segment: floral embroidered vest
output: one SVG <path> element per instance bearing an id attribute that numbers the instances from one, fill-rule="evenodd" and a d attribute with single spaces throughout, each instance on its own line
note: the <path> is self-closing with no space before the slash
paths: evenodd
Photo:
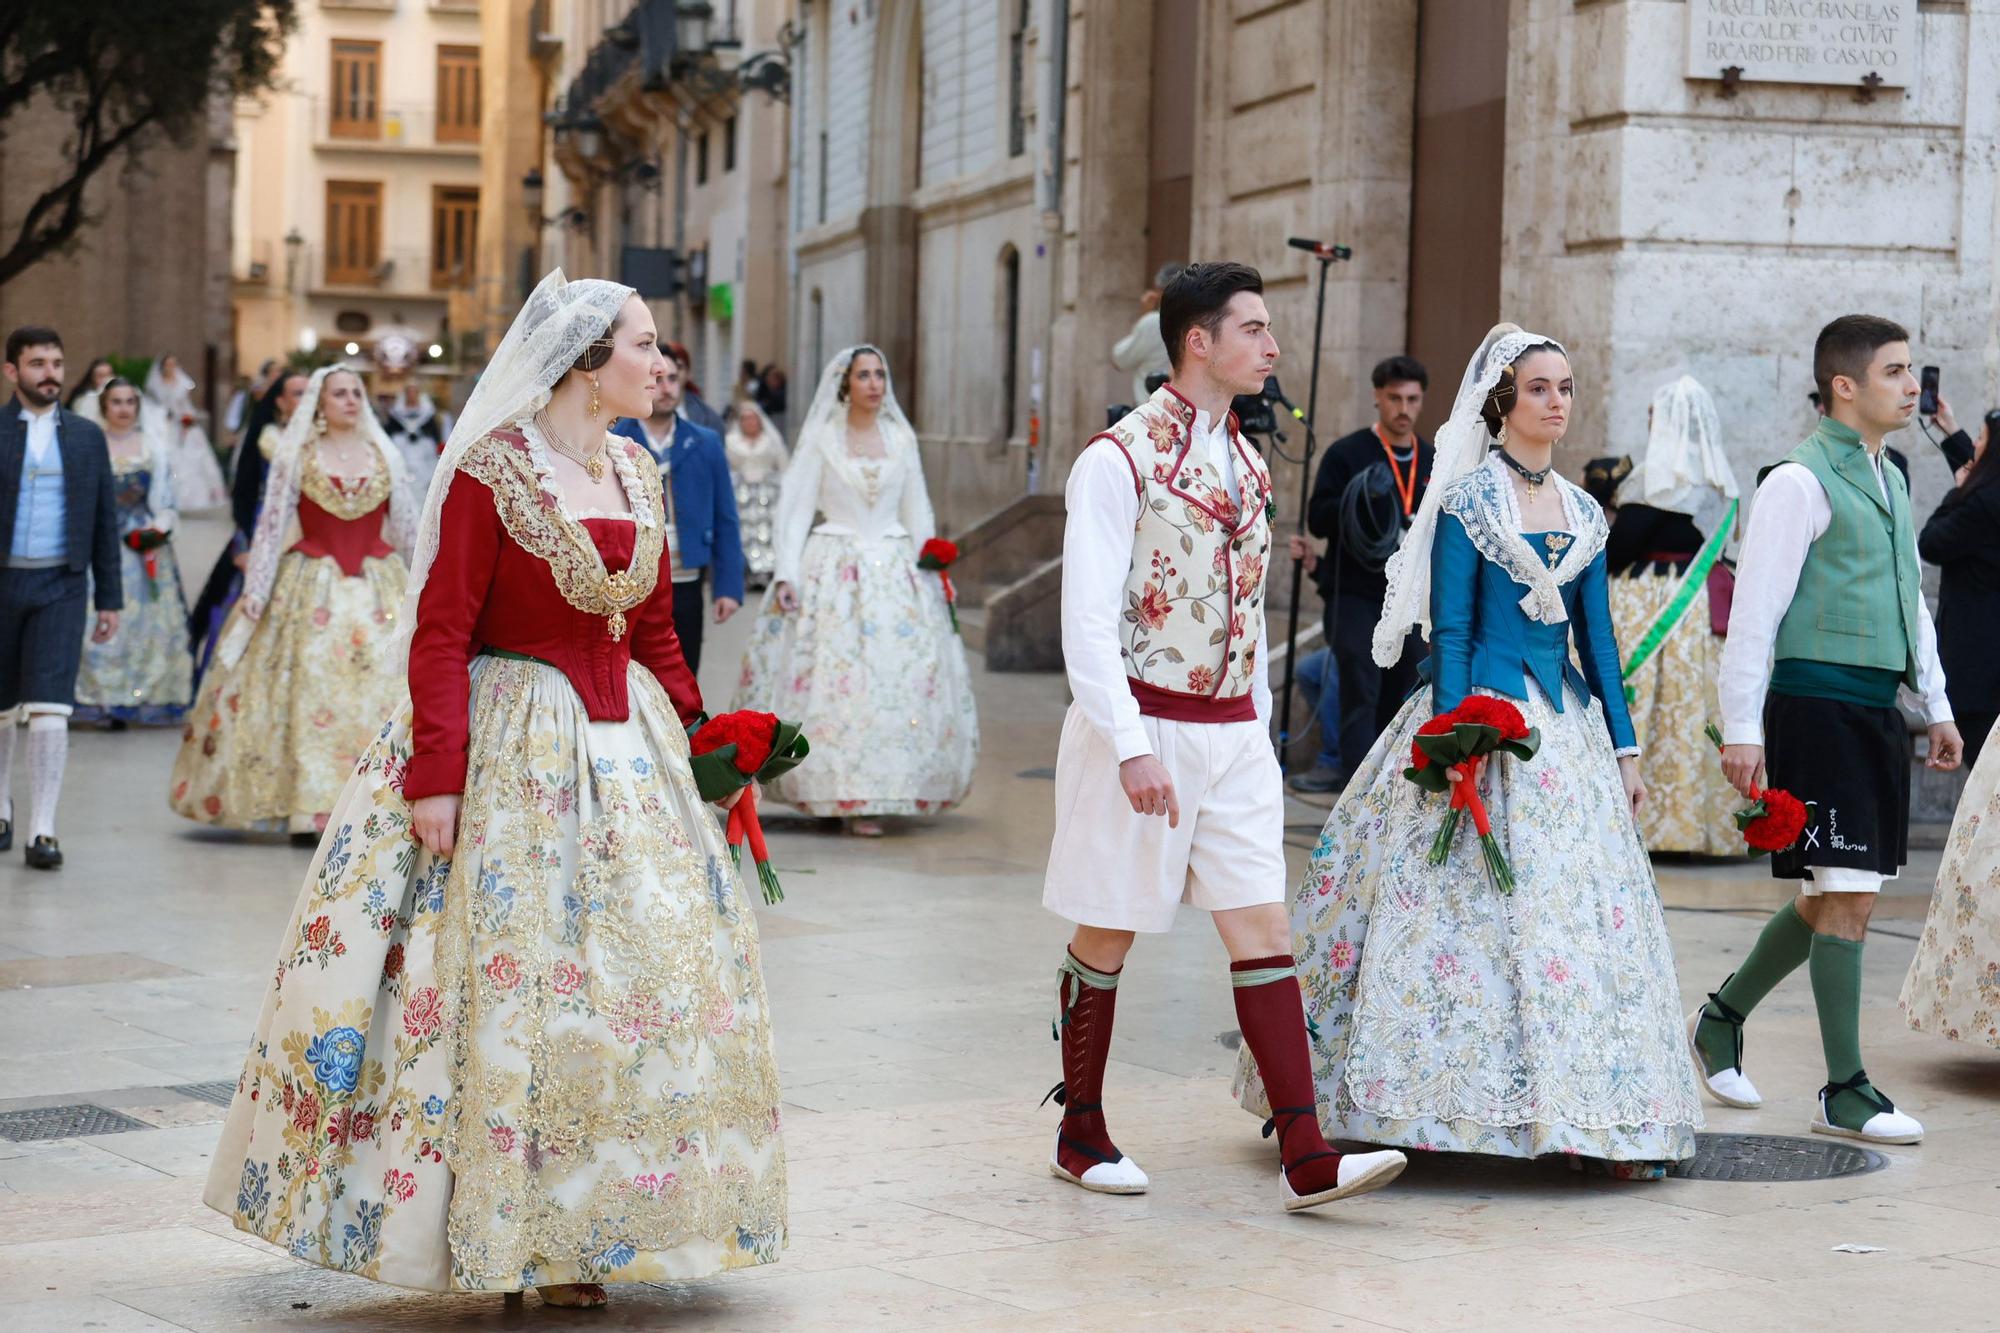
<path id="1" fill-rule="evenodd" d="M 1196 409 L 1169 386 L 1164 386 L 1098 438 L 1110 441 L 1128 460 L 1141 504 L 1123 602 L 1120 637 L 1125 670 L 1143 714 L 1184 721 L 1255 720 L 1251 692 L 1263 622 L 1265 581 L 1272 541 L 1270 518 L 1271 478 L 1261 458 L 1242 441 L 1233 414 L 1227 424 L 1242 503 L 1231 502 L 1227 479 L 1192 449 Z"/>

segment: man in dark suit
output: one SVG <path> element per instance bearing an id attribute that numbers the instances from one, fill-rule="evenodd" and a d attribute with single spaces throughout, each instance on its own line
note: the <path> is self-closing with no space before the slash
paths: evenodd
<path id="1" fill-rule="evenodd" d="M 1397 665 L 1384 670 L 1372 660 L 1372 637 L 1386 591 L 1384 566 L 1421 503 L 1434 458 L 1433 446 L 1415 433 L 1427 383 L 1427 370 L 1412 357 L 1394 355 L 1378 364 L 1371 373 L 1378 421 L 1335 441 L 1323 456 L 1308 503 L 1307 526 L 1313 536 L 1329 540 L 1328 551 L 1315 570 L 1315 580 L 1324 600 L 1325 632 L 1338 684 L 1340 722 L 1337 748 L 1340 771 L 1331 771 L 1324 759 L 1290 781 L 1296 791 L 1319 793 L 1339 791 L 1413 687 L 1422 644 L 1413 637 Z M 1302 558 L 1301 539 L 1293 538 L 1294 554 Z"/>
<path id="2" fill-rule="evenodd" d="M 678 361 L 670 357 L 654 385 L 653 415 L 644 423 L 628 418 L 616 423 L 612 432 L 642 444 L 660 465 L 666 492 L 675 626 L 690 669 L 699 671 L 704 625 L 704 585 L 713 574 L 715 623 L 724 623 L 740 608 L 745 594 L 745 566 L 737 507 L 726 455 L 719 435 L 679 415 L 685 381 Z"/>
<path id="3" fill-rule="evenodd" d="M 13 389 L 12 400 L 0 410 L 0 811 L 0 851 L 12 848 L 13 826 L 10 774 L 17 719 L 26 716 L 31 807 L 25 860 L 34 869 L 56 869 L 63 861 L 55 833 L 56 817 L 93 578 L 97 611 L 92 641 L 105 643 L 115 634 L 123 599 L 113 475 L 105 438 L 97 425 L 60 407 L 64 352 L 58 333 L 47 327 L 23 326 L 7 335 L 4 372 Z"/>

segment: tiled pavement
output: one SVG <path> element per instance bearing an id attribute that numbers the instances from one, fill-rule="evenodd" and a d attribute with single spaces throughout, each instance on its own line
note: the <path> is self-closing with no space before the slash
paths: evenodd
<path id="1" fill-rule="evenodd" d="M 1181 1329 L 1781 1330 L 1921 1323 L 1935 1329 L 2000 1329 L 2000 1056 L 1907 1034 L 1893 1007 L 1936 857 L 1924 856 L 1888 898 L 1869 952 L 1867 1042 L 1871 1072 L 1931 1130 L 1922 1147 L 1888 1150 L 1885 1170 L 1816 1183 L 1614 1183 L 1546 1164 L 1420 1159 L 1393 1189 L 1310 1215 L 1278 1211 L 1272 1150 L 1228 1097 L 1233 1017 L 1213 932 L 1192 913 L 1172 935 L 1144 942 L 1127 973 L 1108 1092 L 1119 1141 L 1153 1173 L 1154 1191 L 1140 1199 L 1090 1196 L 1049 1179 L 1044 1164 L 1055 1112 L 1035 1104 L 1058 1074 L 1047 1025 L 1064 928 L 1039 910 L 1039 873 L 1050 821 L 1048 766 L 1064 695 L 1056 677 L 980 677 L 985 747 L 976 795 L 962 813 L 871 845 L 786 825 L 773 838 L 791 896 L 761 918 L 787 1096 L 793 1241 L 780 1265 L 691 1285 L 615 1289 L 612 1309 L 588 1315 L 399 1291 L 298 1265 L 201 1208 L 198 1191 L 222 1112 L 196 1085 L 233 1078 L 307 854 L 280 842 L 209 835 L 176 823 L 163 800 L 174 735 L 78 733 L 63 831 L 72 864 L 58 876 L 27 873 L 15 852 L 0 865 L 0 1114 L 87 1102 L 146 1127 L 0 1146 L 0 1325 L 12 1329 L 822 1328 Z M 1758 867 L 1663 866 L 1660 878 L 1689 996 L 1728 971 L 1779 897 Z M 1709 1113 L 1711 1130 L 1801 1134 L 1820 1075 L 1810 994 L 1798 976 L 1760 1009 L 1750 1046 L 1768 1110 Z M 707 685 L 726 698 L 741 627 L 715 634 Z M 1298 804 L 1295 843 L 1310 842 L 1321 812 Z M 1836 1253 L 1843 1242 L 1883 1247 L 1877 1254 Z"/>

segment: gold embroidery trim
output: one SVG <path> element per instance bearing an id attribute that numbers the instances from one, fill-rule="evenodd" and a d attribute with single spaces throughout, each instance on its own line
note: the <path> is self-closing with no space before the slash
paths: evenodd
<path id="1" fill-rule="evenodd" d="M 626 614 L 644 602 L 655 590 L 664 542 L 664 525 L 635 523 L 635 551 L 629 568 L 610 573 L 587 529 L 561 509 L 543 489 L 527 446 L 489 435 L 468 449 L 458 467 L 468 475 L 488 486 L 493 494 L 497 512 L 510 537 L 525 550 L 548 564 L 562 598 L 581 612 L 608 617 L 608 632 L 614 641 L 622 640 L 627 628 Z M 644 494 L 639 499 L 654 514 L 662 513 L 662 494 L 656 469 L 635 468 Z"/>
<path id="2" fill-rule="evenodd" d="M 373 512 L 389 500 L 392 486 L 388 460 L 379 458 L 368 478 L 355 490 L 347 490 L 322 469 L 317 443 L 311 443 L 304 447 L 300 479 L 300 493 L 337 519 L 351 522 Z"/>

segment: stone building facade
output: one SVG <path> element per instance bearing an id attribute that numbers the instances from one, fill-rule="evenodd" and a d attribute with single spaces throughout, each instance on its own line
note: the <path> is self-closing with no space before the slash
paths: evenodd
<path id="1" fill-rule="evenodd" d="M 41 322 L 62 333 L 72 380 L 98 355 L 153 357 L 172 353 L 197 381 L 197 403 L 219 410 L 227 398 L 236 360 L 230 303 L 231 201 L 237 149 L 227 99 L 215 99 L 205 125 L 182 145 L 155 135 L 143 139 L 129 159 L 121 156 L 98 173 L 85 190 L 86 223 L 71 249 L 45 258 L 0 288 L 0 329 Z M 0 191 L 0 231 L 10 238 L 17 232 L 21 213 L 58 170 L 60 147 L 73 128 L 69 117 L 41 102 L 16 111 L 0 141 L 0 175 L 11 187 Z"/>
<path id="2" fill-rule="evenodd" d="M 1989 73 L 2000 66 L 2000 26 L 1985 0 L 1919 0 L 1915 26 L 1917 76 L 1905 87 L 1741 82 L 1686 68 L 1687 0 L 1068 0 L 802 0 L 792 130 L 793 359 L 801 386 L 836 348 L 868 338 L 884 346 L 921 437 L 941 514 L 961 527 L 1028 491 L 1057 488 L 1074 452 L 1130 388 L 1107 358 L 1154 266 L 1164 258 L 1238 257 L 1263 269 L 1284 355 L 1279 374 L 1294 401 L 1308 401 L 1316 265 L 1285 242 L 1296 235 L 1351 245 L 1354 258 L 1330 273 L 1319 390 L 1325 439 L 1368 420 L 1368 369 L 1383 355 L 1413 350 L 1434 372 L 1427 428 L 1443 418 L 1469 350 L 1499 317 L 1562 337 L 1573 348 L 1584 399 L 1562 463 L 1639 446 L 1651 389 L 1685 370 L 1712 385 L 1744 485 L 1810 427 L 1810 342 L 1827 317 L 1859 308 L 1901 318 L 1965 420 L 2000 401 L 2000 292 L 1992 258 L 2000 235 L 2000 104 Z M 1898 441 L 1914 459 L 1920 510 L 1949 483 L 1935 454 L 1914 430 Z M 1278 466 L 1288 510 L 1299 482 Z"/>

